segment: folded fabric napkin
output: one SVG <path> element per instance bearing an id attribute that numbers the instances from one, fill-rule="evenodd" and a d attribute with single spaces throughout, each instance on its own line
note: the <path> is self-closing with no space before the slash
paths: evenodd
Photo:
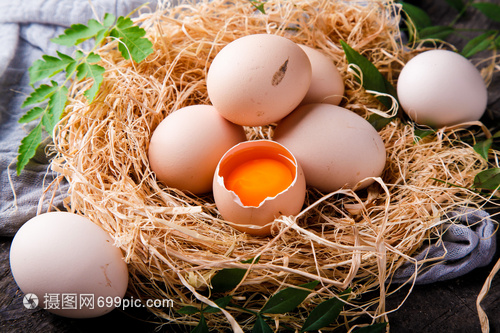
<path id="1" fill-rule="evenodd" d="M 490 263 L 496 251 L 496 226 L 488 213 L 482 210 L 464 208 L 450 213 L 447 219 L 455 223 L 444 223 L 441 227 L 441 238 L 433 242 L 424 244 L 413 257 L 416 261 L 406 261 L 393 275 L 392 282 L 399 283 L 412 282 L 417 264 L 420 273 L 416 276 L 415 283 L 420 284 L 426 284 L 455 278 L 469 272 L 478 267 L 484 266 Z"/>

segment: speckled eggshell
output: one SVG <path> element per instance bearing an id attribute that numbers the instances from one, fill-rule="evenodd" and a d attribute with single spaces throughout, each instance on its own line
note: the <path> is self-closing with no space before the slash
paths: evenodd
<path id="1" fill-rule="evenodd" d="M 404 66 L 399 76 L 397 86 L 398 98 L 403 109 L 415 122 L 435 127 L 451 126 L 461 123 L 479 120 L 485 111 L 487 104 L 487 88 L 477 68 L 467 59 L 456 52 L 445 50 L 430 50 L 417 55 Z"/>
<path id="2" fill-rule="evenodd" d="M 98 300 L 116 300 L 114 297 L 123 298 L 127 289 L 128 281 L 128 270 L 120 249 L 113 245 L 113 240 L 105 231 L 85 217 L 66 212 L 51 212 L 36 216 L 24 224 L 18 231 L 13 240 L 10 251 L 10 266 L 14 279 L 24 294 L 33 293 L 38 297 L 40 306 L 57 315 L 73 318 L 88 318 L 101 316 L 113 310 L 117 303 L 102 306 L 98 306 Z M 63 294 L 76 294 L 77 300 L 76 309 L 65 309 L 62 300 Z M 83 294 L 93 295 L 93 307 L 80 305 L 79 296 Z M 50 308 L 45 301 L 45 296 L 51 294 L 58 298 L 60 303 L 50 303 L 59 308 Z"/>
<path id="3" fill-rule="evenodd" d="M 312 80 L 308 91 L 301 103 L 301 105 L 315 103 L 326 103 L 335 105 L 339 105 L 344 94 L 344 84 L 342 76 L 332 60 L 320 51 L 305 45 L 299 45 L 307 55 L 311 63 L 312 69 Z"/>
<path id="4" fill-rule="evenodd" d="M 368 177 L 378 177 L 382 174 L 386 160 L 386 152 L 384 144 L 380 136 L 370 123 L 360 116 L 349 110 L 335 105 L 317 103 L 301 106 L 277 124 L 274 139 L 289 149 L 297 159 L 304 171 L 307 184 L 324 192 L 331 192 L 346 187 L 361 189 L 371 184 L 373 179 L 363 180 Z"/>
<path id="5" fill-rule="evenodd" d="M 228 44 L 216 55 L 211 64 L 207 76 L 207 90 L 211 102 L 223 117 L 236 124 L 247 126 L 260 126 L 276 122 L 291 112 L 301 101 L 308 91 L 312 74 L 310 62 L 304 51 L 295 43 L 285 37 L 269 34 L 255 34 L 239 38 Z"/>
<path id="6" fill-rule="evenodd" d="M 170 114 L 157 126 L 151 138 L 148 152 L 150 167 L 155 172 L 157 179 L 165 185 L 195 194 L 201 194 L 211 191 L 213 177 L 217 164 L 226 151 L 234 145 L 246 139 L 244 129 L 226 120 L 211 105 L 195 105 L 182 108 Z"/>

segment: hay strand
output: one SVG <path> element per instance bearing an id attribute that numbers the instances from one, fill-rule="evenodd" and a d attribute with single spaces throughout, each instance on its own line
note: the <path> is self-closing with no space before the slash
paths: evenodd
<path id="1" fill-rule="evenodd" d="M 200 292 L 211 288 L 211 277 L 222 268 L 249 268 L 242 261 L 259 257 L 234 292 L 234 298 L 253 309 L 258 309 L 268 296 L 285 287 L 317 280 L 321 286 L 305 303 L 329 297 L 348 287 L 353 289 L 350 309 L 344 311 L 344 316 L 353 318 L 364 313 L 376 318 L 385 317 L 386 280 L 426 240 L 434 235 L 436 226 L 444 222 L 446 214 L 460 207 L 481 209 L 486 200 L 469 189 L 476 173 L 487 168 L 487 163 L 467 144 L 459 140 L 460 134 L 469 134 L 462 128 L 443 128 L 434 135 L 417 140 L 414 125 L 396 119 L 379 132 L 387 148 L 387 165 L 382 176 L 366 190 L 342 189 L 333 193 L 321 193 L 310 187 L 303 211 L 298 216 L 283 216 L 273 221 L 278 230 L 270 237 L 255 237 L 236 231 L 220 217 L 210 194 L 198 197 L 159 184 L 149 166 L 146 152 L 153 130 L 170 113 L 184 106 L 209 103 L 204 80 L 212 59 L 227 43 L 241 36 L 258 33 L 278 34 L 321 50 L 336 64 L 345 80 L 345 96 L 341 105 L 365 117 L 373 113 L 385 113 L 373 95 L 364 91 L 356 80 L 339 46 L 341 39 L 369 58 L 390 81 L 395 82 L 403 64 L 420 51 L 403 47 L 399 38 L 399 5 L 391 1 L 347 2 L 321 0 L 285 2 L 271 0 L 266 2 L 266 14 L 258 13 L 249 2 L 215 0 L 169 7 L 165 2 L 153 13 L 144 13 L 135 21 L 147 29 L 147 35 L 154 45 L 155 52 L 139 65 L 121 57 L 116 49 L 116 41 L 110 41 L 97 50 L 106 69 L 104 82 L 93 103 L 89 105 L 82 92 L 91 81 L 75 82 L 70 89 L 70 102 L 54 137 L 57 156 L 52 163 L 52 169 L 64 176 L 70 184 L 67 206 L 69 210 L 86 216 L 110 233 L 125 255 L 131 278 L 130 291 L 142 298 L 174 299 L 176 306 L 204 303 L 213 306 L 213 301 Z M 224 331 L 228 321 L 235 332 L 246 329 L 247 322 L 237 324 L 238 309 L 227 309 L 221 314 L 207 317 L 208 324 Z M 175 315 L 168 309 L 151 309 L 156 316 L 191 326 L 195 320 L 189 316 Z M 274 125 L 246 128 L 248 139 L 272 139 Z M 356 304 L 354 297 L 377 289 L 380 297 L 363 304 Z M 285 322 L 292 327 L 300 328 L 299 318 L 276 314 L 275 323 Z"/>

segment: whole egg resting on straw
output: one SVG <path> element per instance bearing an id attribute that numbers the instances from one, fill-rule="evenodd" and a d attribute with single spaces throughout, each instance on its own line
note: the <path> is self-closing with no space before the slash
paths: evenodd
<path id="1" fill-rule="evenodd" d="M 256 34 L 239 38 L 225 46 L 215 57 L 210 66 L 207 76 L 207 91 L 211 102 L 221 115 L 232 122 L 245 126 L 261 126 L 276 122 L 291 112 L 302 101 L 310 86 L 312 74 L 311 65 L 307 55 L 297 44 L 286 38 L 275 35 L 265 34 Z"/>
<path id="2" fill-rule="evenodd" d="M 364 188 L 373 183 L 373 178 L 381 175 L 386 163 L 386 152 L 384 143 L 375 128 L 365 119 L 351 111 L 335 105 L 315 103 L 301 106 L 277 124 L 274 139 L 289 149 L 296 157 L 304 170 L 307 184 L 316 188 L 323 192 L 332 192 L 345 186 L 359 189 Z"/>
<path id="3" fill-rule="evenodd" d="M 344 94 L 343 80 L 334 63 L 320 51 L 305 45 L 299 45 L 284 37 L 268 34 L 256 34 L 239 38 L 225 46 L 214 58 L 207 74 L 207 92 L 213 106 L 196 106 L 207 114 L 203 116 L 188 116 L 182 121 L 173 118 L 180 118 L 180 113 L 188 114 L 187 110 L 176 110 L 160 124 L 153 134 L 149 150 L 150 164 L 158 179 L 166 185 L 199 194 L 208 191 L 207 178 L 211 174 L 214 199 L 221 216 L 237 229 L 255 235 L 267 235 L 271 233 L 271 222 L 283 215 L 296 215 L 301 211 L 305 198 L 307 184 L 327 193 L 346 186 L 362 188 L 367 186 L 382 173 L 385 163 L 385 148 L 381 138 L 372 126 L 360 116 L 339 106 Z M 245 141 L 242 137 L 243 126 L 263 126 L 277 123 L 275 140 Z M 212 119 L 216 125 L 211 125 L 208 119 Z"/>
<path id="4" fill-rule="evenodd" d="M 399 100 L 404 111 L 417 123 L 434 127 L 450 126 L 479 120 L 485 112 L 487 104 L 487 87 L 478 69 L 466 58 L 456 52 L 445 50 L 431 50 L 420 53 L 410 60 L 403 68 L 398 78 L 397 89 Z"/>
<path id="5" fill-rule="evenodd" d="M 234 145 L 246 139 L 244 129 L 226 120 L 217 113 L 212 105 L 193 105 L 176 110 L 164 119 L 156 128 L 151 138 L 148 153 L 150 167 L 155 173 L 158 180 L 166 185 L 196 194 L 205 193 L 211 191 L 213 175 L 218 162 L 225 152 Z"/>

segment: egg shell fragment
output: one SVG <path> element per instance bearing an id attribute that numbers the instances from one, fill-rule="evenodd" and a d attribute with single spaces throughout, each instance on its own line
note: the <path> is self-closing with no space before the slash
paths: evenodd
<path id="1" fill-rule="evenodd" d="M 307 55 L 310 61 L 312 70 L 312 77 L 309 89 L 306 95 L 300 104 L 323 103 L 339 105 L 343 97 L 345 88 L 342 76 L 332 60 L 320 51 L 305 45 L 298 44 Z"/>
<path id="2" fill-rule="evenodd" d="M 304 171 L 307 184 L 324 192 L 332 192 L 344 187 L 362 189 L 373 183 L 373 179 L 364 179 L 368 177 L 378 177 L 382 174 L 386 161 L 386 152 L 384 144 L 379 134 L 368 121 L 351 111 L 335 105 L 318 103 L 301 106 L 288 116 L 279 122 L 275 130 L 274 139 L 289 149 L 297 159 Z"/>
<path id="3" fill-rule="evenodd" d="M 477 121 L 482 117 L 487 105 L 487 88 L 477 68 L 467 59 L 456 52 L 445 50 L 430 50 L 419 54 L 410 60 L 403 68 L 399 76 L 397 86 L 398 98 L 403 109 L 416 123 L 437 127 L 450 126 L 466 122 Z"/>
<path id="4" fill-rule="evenodd" d="M 226 151 L 234 145 L 247 139 L 243 128 L 232 123 L 220 116 L 213 106 L 207 105 L 192 105 L 180 109 L 167 116 L 155 129 L 150 141 L 148 156 L 151 169 L 155 172 L 157 179 L 165 185 L 195 194 L 202 194 L 211 191 L 213 177 L 217 164 Z"/>
<path id="5" fill-rule="evenodd" d="M 268 140 L 257 140 L 240 143 L 228 150 L 219 163 L 213 179 L 213 194 L 217 208 L 225 220 L 231 222 L 233 227 L 249 234 L 260 236 L 270 235 L 271 231 L 271 222 L 283 215 L 288 216 L 298 214 L 301 210 L 305 199 L 306 187 L 304 172 L 295 158 L 288 149 L 276 142 Z M 268 197 L 257 206 L 246 206 L 242 204 L 240 199 L 236 193 L 227 189 L 224 182 L 224 177 L 237 165 L 252 158 L 267 157 L 280 156 L 281 160 L 287 164 L 293 172 L 294 178 L 290 186 L 286 189 L 273 197 Z"/>
<path id="6" fill-rule="evenodd" d="M 304 51 L 295 43 L 285 37 L 269 34 L 255 34 L 239 38 L 226 45 L 215 57 L 210 66 L 207 76 L 207 90 L 211 102 L 223 117 L 234 123 L 245 126 L 261 126 L 276 122 L 291 112 L 303 99 L 309 88 L 312 74 L 310 61 Z"/>
<path id="7" fill-rule="evenodd" d="M 113 310 L 116 304 L 105 304 L 101 307 L 94 303 L 94 307 L 79 305 L 79 295 L 85 294 L 92 295 L 95 303 L 99 299 L 113 299 L 114 303 L 117 297 L 122 299 L 126 293 L 128 282 L 128 269 L 120 249 L 113 245 L 113 240 L 105 231 L 85 217 L 66 212 L 51 212 L 36 216 L 24 224 L 18 231 L 13 240 L 10 251 L 10 267 L 15 280 L 23 293 L 34 293 L 39 298 L 41 308 L 47 308 L 44 297 L 48 294 L 54 294 L 61 301 L 62 294 L 76 294 L 77 300 L 76 309 L 63 309 L 61 302 L 57 308 L 46 310 L 61 316 L 73 318 L 89 318 L 101 316 Z"/>

